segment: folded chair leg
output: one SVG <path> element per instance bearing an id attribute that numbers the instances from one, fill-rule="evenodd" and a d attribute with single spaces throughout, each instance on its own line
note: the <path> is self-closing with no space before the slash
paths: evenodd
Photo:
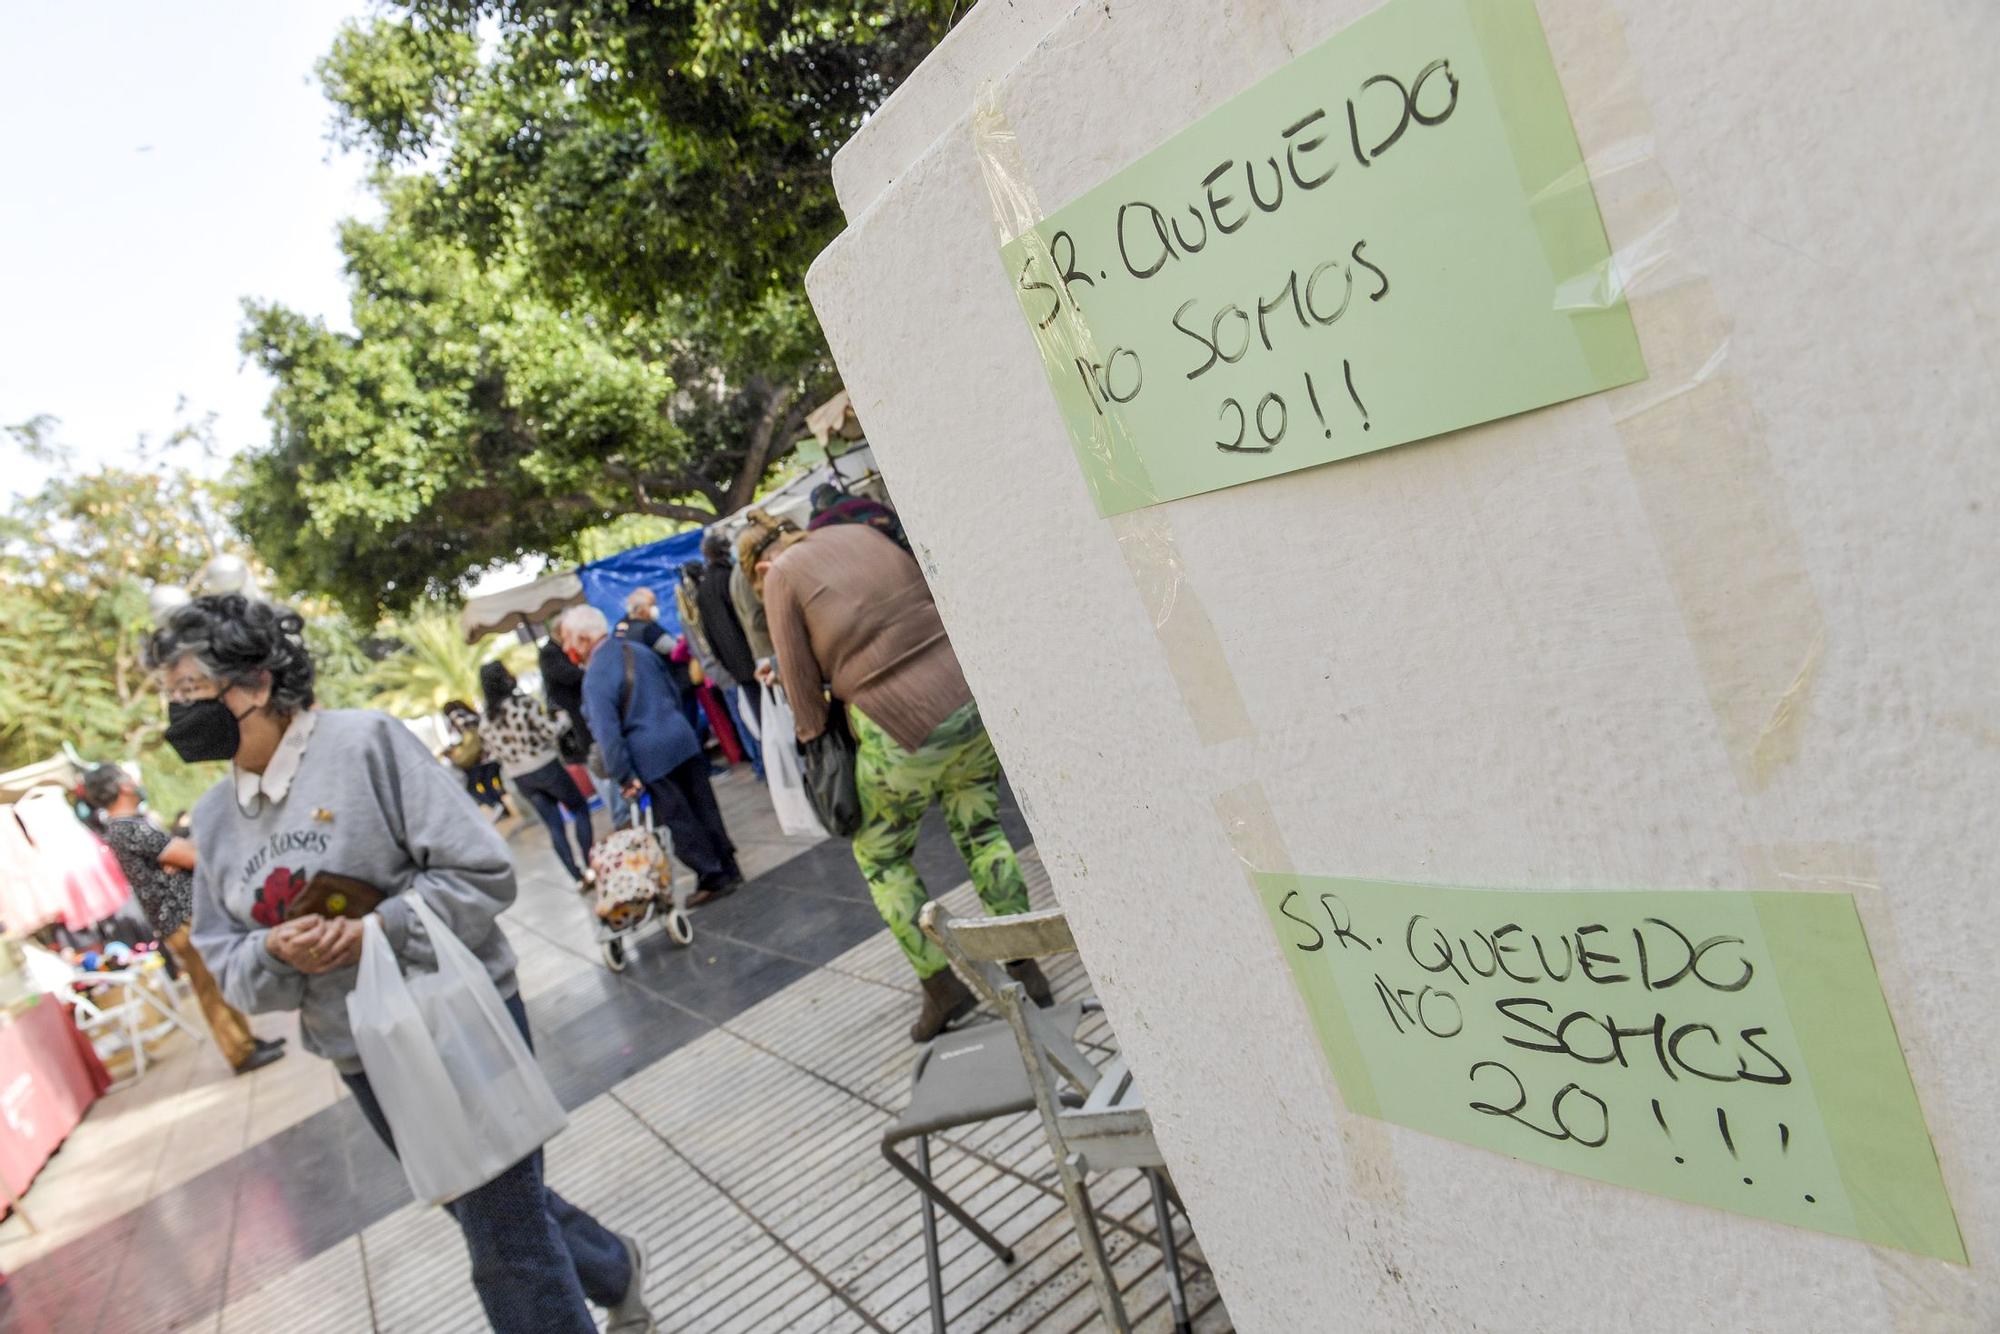
<path id="1" fill-rule="evenodd" d="M 1151 1188 L 1168 1286 L 1170 1306 L 1176 1334 L 1190 1334 L 1191 1328 L 1186 1295 L 1179 1261 L 1178 1244 L 1174 1234 L 1167 1189 L 1159 1172 L 1147 1168 L 1145 1172 Z"/>
<path id="2" fill-rule="evenodd" d="M 921 1192 L 922 1228 L 933 1328 L 934 1334 L 946 1334 L 946 1319 L 935 1205 L 929 1194 Z M 931 1177 L 931 1163 L 927 1136 L 920 1136 L 916 1143 L 916 1158 L 919 1169 L 927 1180 Z"/>
<path id="3" fill-rule="evenodd" d="M 147 1056 L 135 1005 L 126 1009 L 126 1027 L 127 1039 L 133 1054 L 135 1080 L 143 1076 L 147 1067 Z"/>
<path id="4" fill-rule="evenodd" d="M 941 1206 L 952 1218 L 973 1235 L 1005 1264 L 1013 1264 L 1016 1259 L 1015 1252 L 973 1217 L 959 1204 L 932 1184 L 928 1171 L 914 1166 L 886 1144 L 882 1150 L 885 1158 L 895 1169 L 914 1185 L 925 1198 Z M 928 1147 L 926 1142 L 924 1149 L 927 1156 Z"/>
<path id="5" fill-rule="evenodd" d="M 1078 1236 L 1084 1259 L 1105 1325 L 1114 1334 L 1129 1334 L 1130 1328 L 1116 1279 L 1106 1256 L 1085 1181 L 1086 1168 L 1081 1154 L 1071 1153 L 1059 1163 L 1059 1175 Z"/>

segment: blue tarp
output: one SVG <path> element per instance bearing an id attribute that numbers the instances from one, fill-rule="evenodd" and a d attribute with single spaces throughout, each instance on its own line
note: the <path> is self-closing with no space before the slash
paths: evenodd
<path id="1" fill-rule="evenodd" d="M 681 565 L 699 560 L 704 530 L 696 529 L 580 566 L 577 572 L 587 601 L 603 613 L 613 626 L 624 614 L 625 599 L 635 588 L 649 587 L 658 598 L 659 622 L 670 639 L 682 632 L 674 594 Z"/>

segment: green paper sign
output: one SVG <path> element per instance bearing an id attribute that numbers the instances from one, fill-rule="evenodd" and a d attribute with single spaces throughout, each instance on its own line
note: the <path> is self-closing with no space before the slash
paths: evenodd
<path id="1" fill-rule="evenodd" d="M 1419 439 L 1644 379 L 1645 367 L 1533 0 L 1391 0 L 1004 246 L 1002 253 L 1101 514 L 1114 514 Z"/>
<path id="2" fill-rule="evenodd" d="M 1260 873 L 1257 886 L 1351 1110 L 1564 1171 L 1695 1203 L 1850 1237 L 1963 1264 L 1967 1256 L 1851 896 L 1834 893 L 1688 892 L 1585 893 L 1496 891 Z"/>

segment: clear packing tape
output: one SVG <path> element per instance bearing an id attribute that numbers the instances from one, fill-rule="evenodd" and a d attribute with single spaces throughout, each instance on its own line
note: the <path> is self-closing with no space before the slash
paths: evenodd
<path id="1" fill-rule="evenodd" d="M 1601 413 L 1615 431 L 1675 598 L 1721 740 L 1746 801 L 1766 792 L 1797 753 L 1818 664 L 1827 649 L 1826 627 L 1749 393 L 1730 368 L 1730 322 L 1722 301 L 1685 239 L 1679 195 L 1656 151 L 1652 116 L 1618 14 L 1608 0 L 1536 0 L 1529 12 L 1539 20 L 1575 136 L 1576 160 L 1534 176 L 1517 151 L 1522 202 L 1537 217 L 1601 219 L 1601 250 L 1587 263 L 1553 270 L 1549 311 L 1576 318 L 1628 309 L 1644 364 L 1644 378 L 1548 402 L 1531 412 Z M 1098 393 L 1086 416 L 1055 387 L 1093 499 L 1108 517 L 1196 736 L 1204 748 L 1259 735 L 1174 531 L 1175 500 L 1198 507 L 1199 494 L 1159 485 L 1135 439 L 1135 415 L 1111 395 Z M 995 231 L 1017 294 L 1041 274 L 1077 271 L 1076 244 L 1059 256 L 1001 85 L 982 89 L 971 125 Z M 1246 872 L 1292 870 L 1282 830 L 1259 780 L 1218 792 L 1212 806 Z M 1111 0 L 1081 8 L 1052 40 L 1079 69 L 1146 44 L 1134 34 L 1152 21 L 1170 29 L 1174 16 Z M 1080 305 L 1065 292 L 1044 312 L 1023 306 L 1046 367 L 1104 367 L 1111 358 Z M 1873 1254 L 1884 1290 L 1911 1309 L 1943 1313 L 1968 1309 L 1959 1272 L 1878 1247 Z M 1365 1117 L 1341 1119 L 1350 1184 L 1369 1201 L 1392 1205 L 1403 1191 L 1387 1127 Z M 1746 879 L 1774 889 L 1825 888 L 1817 876 L 1769 878 L 1764 851 L 1746 849 Z M 1894 935 L 1871 868 L 1859 904 L 1871 934 Z M 1483 425 L 1472 423 L 1407 448 L 1480 449 Z M 1234 52 L 1213 52 L 1208 68 L 1227 68 Z M 1781 806 L 1766 812 L 1775 826 L 1789 827 Z M 1849 848 L 1842 854 L 1868 863 L 1867 849 Z"/>
<path id="2" fill-rule="evenodd" d="M 1254 729 L 1208 613 L 1189 584 L 1168 516 L 1159 508 L 1139 508 L 1111 519 L 1123 557 L 1141 596 L 1188 715 L 1205 745 L 1251 734 Z M 1035 228 L 1043 210 L 1023 164 L 1019 144 L 1000 106 L 998 90 L 990 84 L 983 89 L 972 120 L 982 174 L 989 193 L 997 235 L 1003 246 L 1018 240 L 1048 264 L 1055 262 Z M 1080 444 L 1100 465 L 1085 475 L 1123 478 L 1124 483 L 1150 495 L 1123 413 L 1096 416 L 1093 432 Z M 1034 331 L 1045 361 L 1100 363 L 1088 324 L 1071 305 Z"/>

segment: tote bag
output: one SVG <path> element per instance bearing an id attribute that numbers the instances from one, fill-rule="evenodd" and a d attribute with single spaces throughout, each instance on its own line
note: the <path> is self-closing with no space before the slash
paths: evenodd
<path id="1" fill-rule="evenodd" d="M 837 699 L 830 699 L 826 730 L 801 747 L 807 793 L 820 822 L 830 835 L 850 840 L 860 831 L 862 816 L 857 786 L 857 746 L 848 725 L 845 705 Z"/>
<path id="2" fill-rule="evenodd" d="M 804 774 L 797 746 L 790 743 L 796 735 L 795 718 L 781 689 L 765 684 L 761 694 L 762 736 L 778 738 L 778 744 L 765 746 L 765 757 L 767 781 L 775 813 L 784 834 L 823 836 L 826 832 L 820 822 L 805 788 Z"/>
<path id="3" fill-rule="evenodd" d="M 392 1131 L 398 1155 L 416 1198 L 439 1205 L 491 1181 L 562 1130 L 567 1117 L 482 964 L 417 894 L 408 897 L 437 957 L 437 971 L 406 978 L 376 918 L 365 919 L 363 949 L 356 985 L 347 1000 L 351 1031 L 366 1075 Z"/>

